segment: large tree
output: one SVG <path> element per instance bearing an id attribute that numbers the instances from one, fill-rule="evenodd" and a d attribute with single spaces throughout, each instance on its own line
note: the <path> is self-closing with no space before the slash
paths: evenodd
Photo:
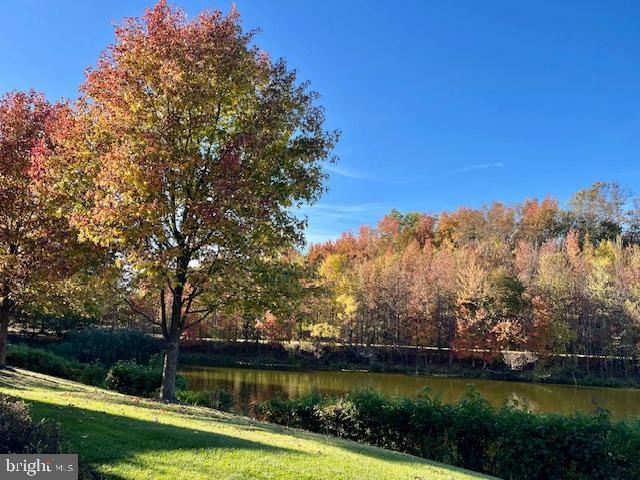
<path id="1" fill-rule="evenodd" d="M 629 191 L 616 182 L 595 182 L 591 187 L 575 192 L 569 202 L 569 209 L 564 216 L 564 226 L 566 230 L 575 230 L 580 233 L 581 237 L 588 236 L 592 241 L 597 242 L 604 239 L 613 239 L 621 234 L 626 223 L 627 217 L 624 207 L 628 200 L 630 195 Z"/>
<path id="2" fill-rule="evenodd" d="M 50 185 L 69 200 L 71 222 L 80 230 L 82 237 L 114 250 L 130 284 L 145 285 L 137 290 L 138 300 L 156 299 L 156 309 L 139 308 L 140 313 L 161 327 L 167 345 L 160 397 L 168 401 L 175 399 L 175 380 L 180 336 L 185 327 L 209 317 L 224 303 L 234 298 L 235 278 L 246 279 L 251 265 L 301 241 L 304 221 L 295 215 L 296 207 L 317 200 L 324 188 L 322 162 L 330 156 L 337 134 L 325 131 L 322 109 L 316 105 L 316 97 L 281 60 L 274 61 L 252 44 L 253 34 L 243 32 L 235 8 L 227 16 L 218 11 L 205 11 L 193 19 L 162 1 L 139 18 L 127 19 L 116 27 L 115 40 L 88 72 L 73 120 L 61 122 L 56 146 L 49 154 Z"/>
<path id="3" fill-rule="evenodd" d="M 46 148 L 50 141 L 49 126 L 63 109 L 62 105 L 50 105 L 41 93 L 31 92 L 11 92 L 0 97 L 0 348 L 0 368 L 5 367 L 8 325 L 26 305 L 41 285 L 45 284 L 63 272 L 75 244 L 75 236 L 68 230 L 67 223 L 56 214 L 56 205 L 37 188 L 42 174 L 37 153 L 41 148 Z"/>

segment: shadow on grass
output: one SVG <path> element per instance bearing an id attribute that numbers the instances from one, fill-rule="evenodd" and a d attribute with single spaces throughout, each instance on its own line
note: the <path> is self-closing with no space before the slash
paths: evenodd
<path id="1" fill-rule="evenodd" d="M 124 463 L 137 464 L 136 454 L 152 452 L 193 451 L 195 455 L 206 450 L 252 450 L 264 455 L 283 454 L 295 458 L 294 462 L 302 462 L 316 455 L 307 452 L 194 428 L 180 427 L 152 421 L 148 421 L 71 406 L 61 406 L 30 400 L 33 416 L 39 418 L 44 417 L 53 419 L 61 424 L 65 430 L 73 453 L 78 453 L 83 460 L 93 468 Z M 236 417 L 220 418 L 200 416 L 191 418 L 195 421 L 211 421 L 228 423 L 240 429 L 264 431 L 268 433 L 285 435 L 302 440 L 309 440 L 346 451 L 396 464 L 412 464 L 419 470 L 421 460 L 434 466 L 441 466 L 452 472 L 473 473 L 460 468 L 428 461 L 390 451 L 329 436 L 323 436 L 305 431 L 267 424 Z M 110 478 L 117 479 L 122 477 L 97 474 L 95 478 Z M 479 474 L 475 474 L 480 478 L 488 478 Z M 163 415 L 158 409 L 157 415 Z"/>
<path id="2" fill-rule="evenodd" d="M 39 388 L 58 391 L 76 392 L 85 391 L 86 387 L 75 384 L 72 381 L 46 375 L 35 374 L 32 372 L 20 369 L 15 369 L 10 366 L 0 370 L 0 387 L 6 387 L 17 390 L 28 390 L 34 388 Z"/>
<path id="3" fill-rule="evenodd" d="M 4 386 L 9 387 L 16 390 L 26 390 L 27 386 L 16 380 L 17 379 L 16 372 L 17 371 L 10 367 L 6 367 L 0 370 L 0 386 Z"/>
<path id="4" fill-rule="evenodd" d="M 164 424 L 152 420 L 148 421 L 86 409 L 71 405 L 62 406 L 30 400 L 32 415 L 36 418 L 50 418 L 60 423 L 65 431 L 65 436 L 73 453 L 78 453 L 84 461 L 93 466 L 106 465 L 114 465 L 127 460 L 131 461 L 132 457 L 140 453 L 188 450 L 209 450 L 213 449 L 238 450 L 257 450 L 266 454 L 285 453 L 304 456 L 302 452 L 231 436 L 197 429 Z"/>
<path id="5" fill-rule="evenodd" d="M 198 429 L 171 425 L 152 420 L 148 421 L 72 406 L 61 406 L 35 401 L 29 401 L 34 416 L 54 418 L 77 439 L 87 439 L 87 443 L 91 443 L 91 439 L 106 438 L 117 440 L 112 446 L 113 452 L 124 451 L 128 453 L 152 450 L 173 450 L 202 448 L 257 449 L 269 452 L 284 452 L 288 449 Z"/>

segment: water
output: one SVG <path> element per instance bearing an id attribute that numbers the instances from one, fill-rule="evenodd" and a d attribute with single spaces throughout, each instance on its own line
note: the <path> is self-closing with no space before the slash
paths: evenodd
<path id="1" fill-rule="evenodd" d="M 507 400 L 516 398 L 519 402 L 527 402 L 531 411 L 569 413 L 580 411 L 589 412 L 598 407 L 607 408 L 615 418 L 640 416 L 640 389 L 606 388 L 524 383 L 490 380 L 434 377 L 379 373 L 322 371 L 286 371 L 217 367 L 187 367 L 180 371 L 189 378 L 189 388 L 195 390 L 210 390 L 221 388 L 233 393 L 237 410 L 251 415 L 257 402 L 279 395 L 289 398 L 313 391 L 328 394 L 339 394 L 370 387 L 390 396 L 415 396 L 418 390 L 427 387 L 438 393 L 445 402 L 453 402 L 459 399 L 469 383 L 473 383 L 479 391 L 493 406 L 500 407 Z"/>

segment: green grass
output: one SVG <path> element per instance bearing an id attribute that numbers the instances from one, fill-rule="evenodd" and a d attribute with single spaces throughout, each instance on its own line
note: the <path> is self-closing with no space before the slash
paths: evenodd
<path id="1" fill-rule="evenodd" d="M 32 415 L 36 418 L 51 418 L 62 424 L 71 453 L 77 453 L 99 473 L 115 479 L 296 479 L 407 479 L 451 480 L 488 478 L 482 475 L 410 456 L 335 438 L 279 426 L 203 408 L 163 404 L 150 400 L 127 396 L 61 379 L 24 370 L 0 371 L 0 392 L 24 399 L 32 405 Z"/>

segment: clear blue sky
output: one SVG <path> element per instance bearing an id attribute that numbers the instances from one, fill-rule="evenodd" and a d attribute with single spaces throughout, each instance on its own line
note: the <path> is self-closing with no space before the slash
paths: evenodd
<path id="1" fill-rule="evenodd" d="M 462 205 L 478 206 L 496 199 L 510 203 L 550 194 L 564 201 L 576 190 L 599 180 L 617 180 L 640 194 L 640 1 L 419 1 L 237 0 L 246 28 L 262 27 L 256 43 L 275 57 L 282 56 L 320 91 L 330 125 L 344 132 L 336 153 L 342 158 L 331 176 L 329 193 L 310 211 L 309 241 L 319 241 L 366 223 L 373 223 L 391 208 L 436 212 Z M 0 91 L 33 87 L 44 91 L 50 99 L 75 96 L 86 66 L 93 64 L 99 52 L 113 39 L 112 20 L 141 13 L 152 1 L 128 0 L 93 1 L 1 0 L 0 5 Z M 230 2 L 183 0 L 178 3 L 191 14 L 212 6 L 228 10 Z"/>

